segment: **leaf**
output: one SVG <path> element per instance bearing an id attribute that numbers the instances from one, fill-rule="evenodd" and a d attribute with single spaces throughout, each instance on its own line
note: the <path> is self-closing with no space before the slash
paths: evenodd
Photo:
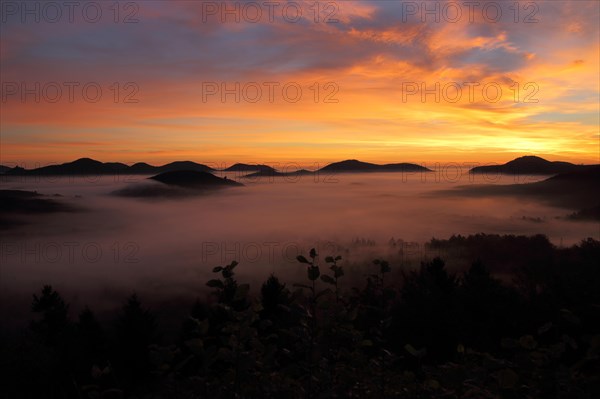
<path id="1" fill-rule="evenodd" d="M 116 397 L 120 398 L 124 397 L 124 393 L 122 390 L 115 388 L 109 388 L 111 389 L 107 389 L 102 392 L 102 397 L 105 398 Z"/>
<path id="2" fill-rule="evenodd" d="M 418 350 L 413 347 L 412 345 L 408 344 L 407 343 L 404 347 L 404 348 L 408 353 L 417 358 L 421 358 L 425 356 L 426 352 L 426 349 L 422 349 Z"/>
<path id="3" fill-rule="evenodd" d="M 312 266 L 307 269 L 307 273 L 309 280 L 314 281 L 318 279 L 320 274 L 320 272 L 319 267 L 315 266 Z"/>
<path id="4" fill-rule="evenodd" d="M 320 297 L 327 294 L 331 294 L 334 293 L 330 290 L 332 289 L 327 288 L 317 293 L 315 297 L 316 298 L 318 299 Z M 326 303 L 322 304 L 325 305 L 329 305 Z"/>
<path id="5" fill-rule="evenodd" d="M 348 321 L 354 321 L 356 318 L 358 314 L 358 312 L 356 308 L 355 308 L 346 314 L 346 315 L 345 319 Z"/>
<path id="6" fill-rule="evenodd" d="M 290 307 L 283 304 L 278 304 L 276 308 L 287 313 L 289 313 L 291 312 L 291 308 Z"/>
<path id="7" fill-rule="evenodd" d="M 199 320 L 199 319 L 190 316 L 189 319 L 193 322 L 194 322 L 198 330 L 198 331 L 201 335 L 205 335 L 208 331 L 209 327 L 210 324 L 208 319 Z"/>
<path id="8" fill-rule="evenodd" d="M 242 284 L 237 287 L 233 300 L 236 300 L 234 301 L 245 299 L 248 293 L 250 288 L 249 284 Z"/>
<path id="9" fill-rule="evenodd" d="M 256 313 L 257 313 L 261 312 L 264 308 L 261 302 L 254 302 L 252 305 L 252 310 Z"/>
<path id="10" fill-rule="evenodd" d="M 418 357 L 418 352 L 412 345 L 408 344 L 406 344 L 404 348 L 407 352 L 415 357 Z"/>
<path id="11" fill-rule="evenodd" d="M 240 264 L 236 261 L 232 261 L 230 265 L 229 264 L 229 269 L 232 270 L 238 265 Z"/>
<path id="12" fill-rule="evenodd" d="M 93 399 L 100 398 L 99 386 L 97 385 L 81 385 L 81 390 L 87 394 L 90 399 Z"/>
<path id="13" fill-rule="evenodd" d="M 570 345 L 572 349 L 577 350 L 578 348 L 577 342 L 571 337 L 566 334 L 563 334 L 562 337 L 562 341 L 566 344 Z"/>
<path id="14" fill-rule="evenodd" d="M 221 280 L 214 279 L 210 279 L 206 284 L 208 286 L 214 288 L 224 288 L 224 286 Z"/>
<path id="15" fill-rule="evenodd" d="M 177 372 L 187 365 L 194 357 L 193 355 L 190 355 L 178 363 L 173 367 L 173 370 Z"/>
<path id="16" fill-rule="evenodd" d="M 336 256 L 335 259 L 335 261 L 341 260 L 343 258 L 340 256 Z"/>
<path id="17" fill-rule="evenodd" d="M 512 349 L 516 348 L 517 345 L 515 340 L 510 338 L 503 338 L 501 341 L 501 347 L 505 349 Z"/>
<path id="18" fill-rule="evenodd" d="M 525 349 L 531 350 L 536 348 L 537 347 L 537 343 L 535 339 L 530 335 L 526 335 L 519 338 L 519 344 Z"/>
<path id="19" fill-rule="evenodd" d="M 560 311 L 563 318 L 570 323 L 575 324 L 580 324 L 580 319 L 568 309 L 561 309 Z"/>
<path id="20" fill-rule="evenodd" d="M 310 257 L 314 259 L 317 255 L 317 253 L 315 249 L 316 248 L 312 248 L 310 251 Z"/>
<path id="21" fill-rule="evenodd" d="M 196 355 L 202 355 L 204 351 L 203 339 L 197 338 L 195 339 L 191 339 L 184 342 L 184 343 L 190 350 L 190 351 Z"/>
<path id="22" fill-rule="evenodd" d="M 224 269 L 222 268 L 224 267 L 218 266 L 214 268 L 213 269 L 212 271 L 216 273 L 220 272 Z"/>
<path id="23" fill-rule="evenodd" d="M 235 360 L 231 350 L 227 348 L 223 347 L 220 347 L 217 353 L 217 359 L 220 360 L 227 362 L 232 362 Z"/>
<path id="24" fill-rule="evenodd" d="M 227 267 L 223 269 L 222 274 L 224 278 L 230 278 L 235 274 Z"/>
<path id="25" fill-rule="evenodd" d="M 298 287 L 303 288 L 310 289 L 313 288 L 307 285 L 298 283 L 294 283 L 293 285 L 294 287 Z"/>
<path id="26" fill-rule="evenodd" d="M 331 268 L 334 272 L 334 277 L 338 278 L 344 276 L 344 272 L 342 267 L 336 266 L 332 266 L 332 268 Z"/>
<path id="27" fill-rule="evenodd" d="M 322 281 L 329 284 L 334 285 L 336 284 L 335 280 L 331 277 L 327 275 L 321 275 L 320 277 Z"/>
<path id="28" fill-rule="evenodd" d="M 103 372 L 98 366 L 94 365 L 93 366 L 91 370 L 91 374 L 94 379 L 97 379 L 103 376 Z"/>
<path id="29" fill-rule="evenodd" d="M 499 371 L 496 375 L 496 377 L 501 388 L 506 389 L 510 389 L 515 387 L 518 381 L 518 375 L 512 370 L 507 368 Z"/>
<path id="30" fill-rule="evenodd" d="M 332 256 L 328 256 L 325 258 L 325 262 L 329 263 L 333 263 L 334 262 L 334 258 Z"/>
<path id="31" fill-rule="evenodd" d="M 386 273 L 391 271 L 390 266 L 389 268 L 389 263 L 386 261 L 381 261 L 380 265 L 381 267 L 381 273 Z"/>
<path id="32" fill-rule="evenodd" d="M 538 335 L 541 335 L 547 332 L 553 327 L 553 323 L 551 322 L 549 322 L 545 324 L 538 329 Z"/>
<path id="33" fill-rule="evenodd" d="M 297 259 L 300 263 L 304 263 L 307 264 L 309 263 L 307 259 L 303 256 L 298 254 Z"/>
<path id="34" fill-rule="evenodd" d="M 532 362 L 538 366 L 542 366 L 547 360 L 546 351 L 546 353 L 543 353 L 539 351 L 531 351 L 529 355 Z"/>

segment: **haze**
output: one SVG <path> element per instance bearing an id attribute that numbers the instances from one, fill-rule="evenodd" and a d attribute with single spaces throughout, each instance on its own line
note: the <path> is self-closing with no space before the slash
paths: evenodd
<path id="1" fill-rule="evenodd" d="M 599 238 L 598 222 L 575 222 L 564 218 L 570 211 L 519 198 L 474 198 L 440 195 L 439 191 L 467 184 L 490 183 L 490 179 L 483 176 L 464 175 L 459 179 L 436 172 L 430 173 L 337 174 L 333 175 L 244 179 L 239 174 L 219 173 L 242 182 L 247 186 L 195 197 L 179 199 L 142 199 L 117 197 L 109 194 L 117 189 L 133 185 L 150 184 L 145 176 L 61 177 L 3 177 L 1 189 L 35 190 L 44 194 L 61 194 L 59 199 L 83 208 L 81 212 L 31 216 L 28 224 L 0 233 L 2 244 L 2 276 L 0 289 L 4 298 L 21 298 L 17 303 L 27 304 L 26 298 L 41 285 L 50 283 L 60 288 L 76 308 L 85 305 L 77 300 L 85 296 L 85 302 L 111 309 L 129 292 L 150 293 L 154 301 L 200 295 L 213 267 L 236 260 L 240 262 L 239 275 L 243 280 L 262 281 L 272 272 L 292 284 L 304 274 L 294 258 L 316 246 L 323 256 L 342 254 L 349 264 L 359 264 L 378 256 L 398 257 L 400 247 L 404 247 L 403 268 L 410 268 L 432 255 L 425 252 L 423 244 L 432 238 L 446 238 L 454 234 L 492 233 L 530 235 L 544 232 L 557 245 L 569 245 L 587 237 Z M 533 182 L 545 176 L 495 176 L 495 184 Z M 388 243 L 391 238 L 405 241 L 403 246 L 391 248 Z M 373 241 L 375 245 L 352 244 L 357 239 Z M 4 308 L 4 312 L 18 314 L 25 310 Z"/>

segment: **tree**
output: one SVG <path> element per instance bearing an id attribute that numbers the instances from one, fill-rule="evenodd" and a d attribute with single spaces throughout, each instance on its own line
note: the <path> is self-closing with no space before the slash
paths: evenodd
<path id="1" fill-rule="evenodd" d="M 456 317 L 456 294 L 457 280 L 455 276 L 447 272 L 444 261 L 438 257 L 429 262 L 422 262 L 419 272 L 413 271 L 404 275 L 405 282 L 401 292 L 401 303 L 395 310 L 395 317 L 393 331 L 406 339 L 406 343 L 416 347 L 426 347 L 428 355 L 432 360 L 445 360 L 451 357 L 455 352 L 457 344 L 456 329 L 458 323 Z"/>
<path id="2" fill-rule="evenodd" d="M 56 346 L 63 340 L 69 326 L 68 315 L 69 306 L 62 298 L 58 292 L 53 289 L 49 284 L 43 287 L 41 296 L 33 295 L 32 310 L 35 313 L 41 314 L 41 320 L 32 321 L 31 326 L 32 330 L 42 336 L 45 343 L 51 346 Z"/>
<path id="3" fill-rule="evenodd" d="M 149 346 L 155 338 L 156 326 L 155 318 L 151 312 L 143 308 L 137 294 L 132 294 L 123 307 L 119 318 L 117 322 L 116 331 L 115 358 L 121 374 L 130 380 L 137 380 L 147 377 L 150 370 L 149 351 Z"/>

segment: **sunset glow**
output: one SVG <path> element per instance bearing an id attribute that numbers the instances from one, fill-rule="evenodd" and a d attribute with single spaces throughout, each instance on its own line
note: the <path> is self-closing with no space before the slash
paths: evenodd
<path id="1" fill-rule="evenodd" d="M 518 16 L 502 2 L 502 17 L 495 21 L 475 9 L 472 23 L 465 9 L 455 23 L 428 14 L 426 22 L 403 2 L 371 1 L 336 2 L 336 9 L 321 10 L 317 24 L 309 2 L 304 3 L 302 17 L 294 24 L 275 11 L 272 23 L 265 14 L 257 24 L 248 20 L 256 15 L 235 2 L 214 4 L 239 12 L 223 16 L 198 2 L 139 2 L 134 24 L 120 21 L 133 10 L 122 10 L 117 24 L 108 8 L 98 23 L 84 21 L 76 9 L 72 24 L 66 15 L 56 24 L 44 20 L 43 10 L 38 24 L 30 14 L 23 23 L 20 10 L 3 9 L 0 39 L 2 82 L 0 159 L 6 165 L 63 162 L 84 156 L 105 161 L 164 163 L 185 158 L 199 162 L 297 162 L 307 165 L 351 158 L 374 162 L 410 162 L 429 163 L 448 161 L 503 162 L 526 153 L 578 163 L 597 163 L 599 158 L 599 34 L 600 4 L 596 1 L 543 1 L 529 22 L 524 21 L 534 11 L 521 2 Z M 81 88 L 93 81 L 103 90 L 98 102 L 87 101 Z M 298 102 L 291 102 L 299 85 L 303 90 Z M 72 102 L 66 82 L 75 82 Z M 53 104 L 58 84 L 63 95 Z M 331 13 L 337 22 L 324 22 Z M 236 91 L 223 96 L 221 89 Z M 86 94 L 94 96 L 93 86 Z"/>

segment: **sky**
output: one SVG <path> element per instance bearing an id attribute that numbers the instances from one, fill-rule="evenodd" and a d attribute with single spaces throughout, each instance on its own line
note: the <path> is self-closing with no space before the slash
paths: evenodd
<path id="1" fill-rule="evenodd" d="M 28 167 L 89 157 L 103 161 L 164 163 L 180 160 L 226 165 L 236 162 L 309 165 L 349 159 L 377 162 L 412 162 L 429 165 L 439 162 L 502 163 L 521 155 L 539 155 L 548 159 L 585 163 L 600 163 L 600 1 L 514 1 L 337 1 L 333 2 L 275 1 L 195 1 L 77 2 L 20 2 L 0 1 L 0 163 Z"/>

